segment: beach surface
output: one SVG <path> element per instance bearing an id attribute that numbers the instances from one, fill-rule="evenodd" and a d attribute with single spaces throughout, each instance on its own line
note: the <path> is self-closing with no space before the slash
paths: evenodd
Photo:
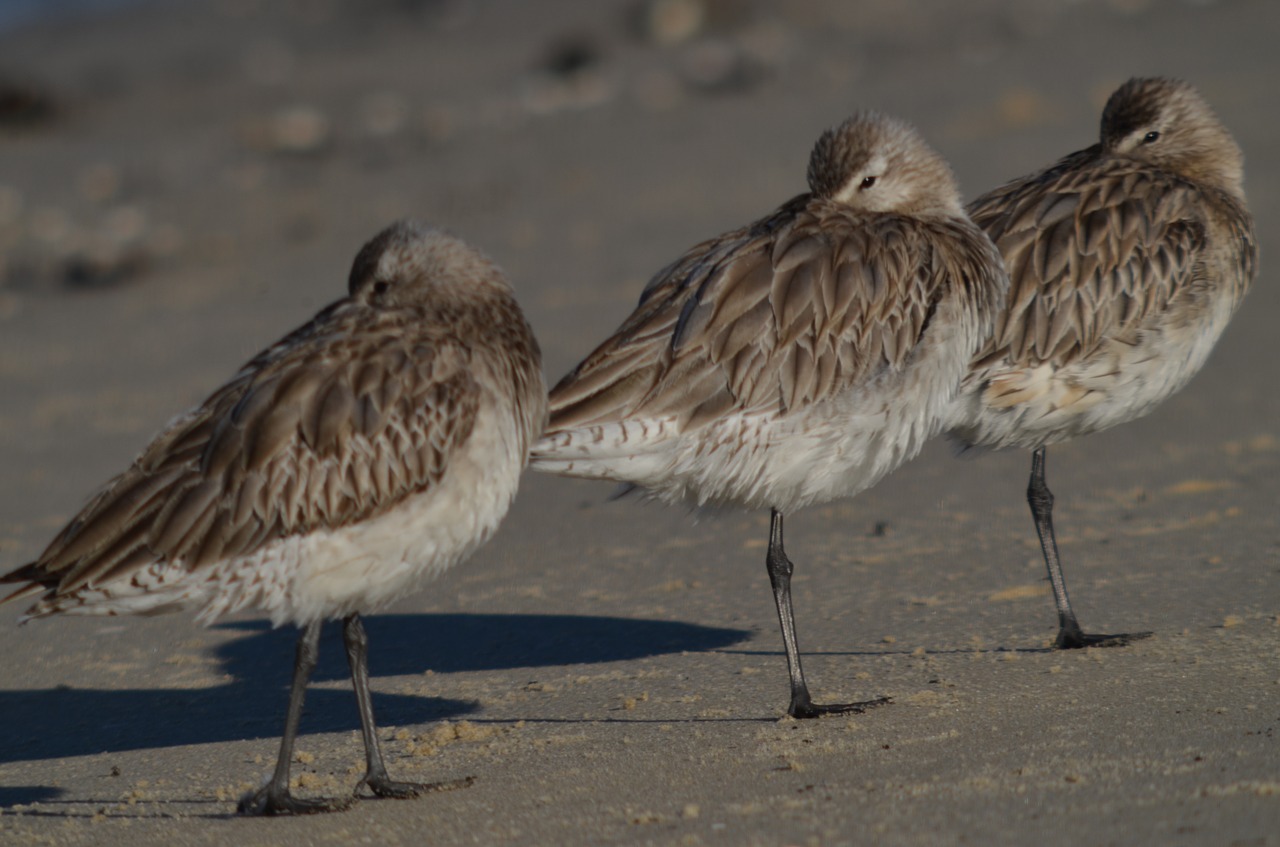
<path id="1" fill-rule="evenodd" d="M 799 637 L 815 699 L 832 702 L 890 696 L 892 703 L 860 715 L 800 722 L 785 718 L 786 669 L 764 562 L 767 513 L 694 513 L 613 495 L 612 486 L 529 474 L 499 534 L 466 563 L 367 622 L 375 705 L 392 775 L 426 782 L 475 776 L 472 787 L 408 801 L 366 800 L 344 814 L 277 820 L 236 818 L 235 800 L 270 773 L 282 725 L 296 633 L 247 614 L 202 629 L 187 616 L 49 619 L 16 627 L 21 606 L 0 606 L 0 843 L 7 845 L 1073 845 L 1280 845 L 1280 290 L 1271 273 L 1280 235 L 1280 4 L 1264 0 L 1224 2 L 749 2 L 412 2 L 188 0 L 40 21 L 0 36 L 0 569 L 30 562 L 94 489 L 124 466 L 171 416 L 201 400 L 254 354 L 342 294 L 358 247 L 389 222 L 408 215 L 447 227 L 486 251 L 508 271 L 556 380 L 623 320 L 649 276 L 697 241 L 757 218 L 801 190 L 812 141 L 860 107 L 909 119 L 952 164 L 967 198 L 1094 142 L 1105 96 L 1130 75 L 1172 74 L 1196 84 L 1240 142 L 1262 256 L 1258 281 L 1201 375 L 1149 417 L 1047 452 L 1066 579 L 1086 630 L 1155 632 L 1125 649 L 1052 652 L 1056 618 L 1025 496 L 1030 455 L 1019 451 L 960 457 L 942 440 L 864 495 L 787 516 Z M 350 793 L 365 768 L 354 701 L 337 631 L 326 631 L 292 770 L 302 795 Z"/>

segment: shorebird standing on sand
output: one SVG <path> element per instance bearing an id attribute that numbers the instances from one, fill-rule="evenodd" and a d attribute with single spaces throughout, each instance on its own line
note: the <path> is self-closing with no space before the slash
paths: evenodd
<path id="1" fill-rule="evenodd" d="M 971 356 L 992 330 L 1009 285 L 993 245 L 965 215 L 951 170 L 909 125 L 888 117 L 864 112 L 821 136 L 813 151 L 807 175 L 811 191 L 793 198 L 767 217 L 694 247 L 649 281 L 632 316 L 551 391 L 551 425 L 534 449 L 531 466 L 542 471 L 631 483 L 664 500 L 772 509 L 767 565 L 786 649 L 792 691 L 788 712 L 796 718 L 857 711 L 879 702 L 822 705 L 812 702 L 801 667 L 790 597 L 791 564 L 783 548 L 783 515 L 798 508 L 863 491 L 913 455 L 939 430 Z"/>
<path id="2" fill-rule="evenodd" d="M 310 813 L 345 808 L 353 799 L 297 799 L 289 791 L 289 767 L 306 687 L 316 662 L 321 622 L 341 618 L 369 766 L 362 783 L 379 797 L 407 797 L 464 783 L 427 785 L 390 780 L 375 733 L 367 667 L 367 641 L 360 615 L 384 606 L 468 555 L 494 532 L 512 500 L 532 442 L 545 423 L 545 393 L 538 346 L 500 269 L 457 238 L 412 222 L 401 222 L 380 233 L 358 253 L 349 276 L 349 294 L 254 359 L 199 406 L 172 421 L 129 468 L 106 485 L 35 560 L 0 579 L 25 584 L 6 599 L 38 597 L 23 620 L 55 614 L 116 615 L 192 609 L 203 623 L 246 608 L 268 613 L 274 625 L 294 622 L 301 630 L 283 738 L 273 776 L 261 790 L 241 800 L 240 812 L 264 814 Z"/>
<path id="3" fill-rule="evenodd" d="M 1007 308 L 992 337 L 975 358 L 955 412 L 951 435 L 965 446 L 1028 448 L 1034 450 L 1028 496 L 1057 606 L 1059 648 L 1120 645 L 1151 633 L 1089 634 L 1082 631 L 1069 600 L 1061 570 L 1051 516 L 1053 498 L 1044 479 L 1046 446 L 1141 417 L 1183 386 L 1199 371 L 1253 279 L 1257 255 L 1252 219 L 1244 203 L 1242 151 L 1202 97 L 1188 84 L 1168 79 L 1131 79 L 1112 94 L 1102 114 L 1100 143 L 1066 157 L 1048 169 L 1014 181 L 975 200 L 968 209 L 1001 250 L 1012 282 Z"/>

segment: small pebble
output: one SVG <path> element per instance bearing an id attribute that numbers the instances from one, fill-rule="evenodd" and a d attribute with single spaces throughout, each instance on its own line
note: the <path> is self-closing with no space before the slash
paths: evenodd
<path id="1" fill-rule="evenodd" d="M 306 154 L 318 152 L 328 144 L 331 134 L 330 120 L 318 109 L 307 105 L 297 105 L 280 110 L 267 121 L 264 136 L 259 144 L 269 152 L 289 154 Z"/>
<path id="2" fill-rule="evenodd" d="M 667 47 L 688 41 L 704 29 L 707 19 L 707 8 L 704 0 L 646 0 L 639 10 L 639 24 L 642 36 L 658 46 Z"/>

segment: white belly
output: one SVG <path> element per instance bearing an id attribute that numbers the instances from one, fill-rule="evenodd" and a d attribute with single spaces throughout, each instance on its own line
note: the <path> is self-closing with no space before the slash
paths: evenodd
<path id="1" fill-rule="evenodd" d="M 540 440 L 530 463 L 537 470 L 574 476 L 612 480 L 639 485 L 661 499 L 706 504 L 729 504 L 753 508 L 774 507 L 786 513 L 808 505 L 858 493 L 918 453 L 925 442 L 940 431 L 978 337 L 975 329 L 958 321 L 957 325 L 937 327 L 932 340 L 920 346 L 904 370 L 887 373 L 832 397 L 788 413 L 733 413 L 688 433 L 680 432 L 675 418 L 626 421 L 555 433 Z"/>
<path id="2" fill-rule="evenodd" d="M 1212 312 L 1178 326 L 1156 326 L 1139 334 L 1137 343 L 1105 342 L 1094 355 L 1060 366 L 1047 361 L 1030 368 L 1000 362 L 968 379 L 950 415 L 952 436 L 968 446 L 1034 448 L 1108 428 L 1146 415 L 1165 399 L 1183 388 L 1204 364 L 1231 317 L 1233 304 L 1224 296 L 1215 303 Z"/>

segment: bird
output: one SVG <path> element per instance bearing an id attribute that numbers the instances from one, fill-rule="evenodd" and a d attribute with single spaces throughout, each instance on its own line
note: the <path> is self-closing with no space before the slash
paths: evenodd
<path id="1" fill-rule="evenodd" d="M 1045 478 L 1046 446 L 1140 418 L 1183 387 L 1200 370 L 1255 277 L 1258 249 L 1243 187 L 1243 153 L 1232 136 L 1197 90 L 1183 80 L 1150 77 L 1129 79 L 1111 94 L 1102 112 L 1099 141 L 1038 172 L 1014 180 L 972 201 L 967 210 L 1001 250 L 1012 283 L 1006 309 L 972 364 L 954 408 L 948 434 L 963 448 L 1021 448 L 1033 451 L 1027 496 L 1055 599 L 1059 627 L 1054 646 L 1061 649 L 1125 645 L 1152 633 L 1085 633 L 1071 605 L 1063 577 L 1052 520 L 1053 497 Z"/>
<path id="2" fill-rule="evenodd" d="M 858 493 L 916 454 L 941 428 L 969 360 L 992 329 L 1009 286 L 997 250 L 965 214 L 952 170 L 908 122 L 868 110 L 821 134 L 811 153 L 806 191 L 754 222 L 696 245 L 649 280 L 633 314 L 550 391 L 550 424 L 532 451 L 531 468 L 557 474 L 617 481 L 668 502 L 771 510 L 766 565 L 781 627 L 790 681 L 789 714 L 797 718 L 855 712 L 887 700 L 827 705 L 814 702 L 803 674 L 789 586 L 794 568 L 784 549 L 784 515 L 802 507 Z"/>
<path id="3" fill-rule="evenodd" d="M 292 622 L 300 631 L 283 736 L 274 772 L 264 786 L 240 799 L 241 814 L 304 814 L 347 808 L 355 798 L 294 798 L 289 789 L 290 761 L 307 685 L 317 660 L 321 624 L 340 618 L 366 747 L 367 772 L 360 783 L 378 797 L 407 797 L 468 782 L 423 785 L 390 779 L 376 738 L 367 667 L 368 642 L 362 619 L 465 558 L 492 535 L 511 504 L 530 448 L 546 421 L 546 395 L 538 344 L 501 269 L 453 234 L 407 219 L 384 229 L 358 251 L 349 274 L 348 293 L 253 359 L 205 400 L 167 425 L 128 468 L 101 488 L 34 561 L 0 577 L 0 582 L 20 584 L 4 601 L 36 598 L 21 621 L 55 615 L 120 615 L 189 610 L 203 624 L 244 609 L 266 613 L 275 627 Z"/>

